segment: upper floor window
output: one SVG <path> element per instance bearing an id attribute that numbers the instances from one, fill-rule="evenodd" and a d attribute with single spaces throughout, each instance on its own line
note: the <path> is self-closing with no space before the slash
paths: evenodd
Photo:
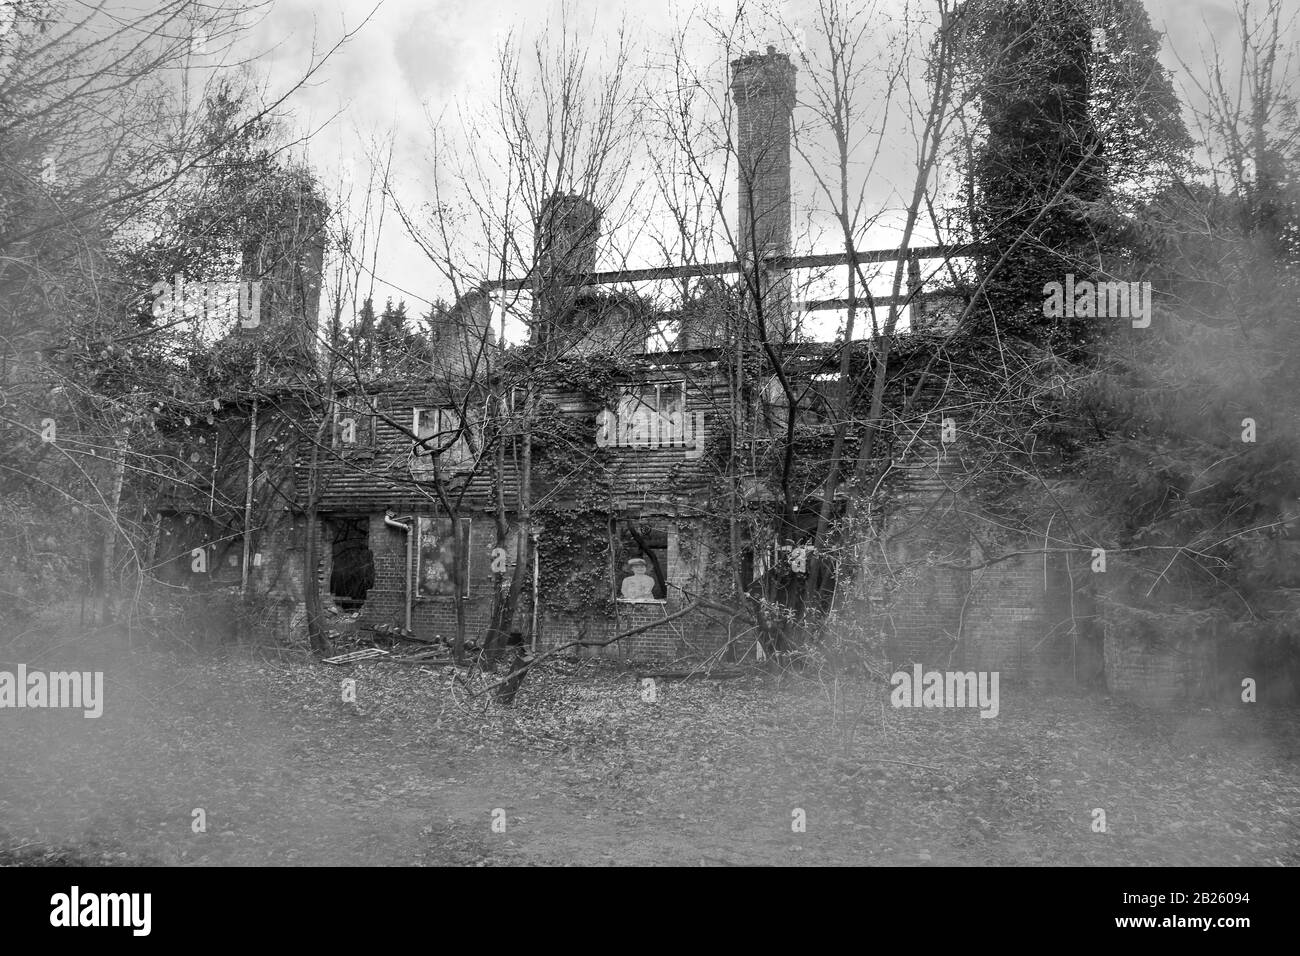
<path id="1" fill-rule="evenodd" d="M 802 431 L 830 429 L 836 420 L 830 399 L 838 385 L 839 377 L 838 373 L 818 373 L 809 382 L 794 383 L 795 428 Z M 786 436 L 792 403 L 780 381 L 776 376 L 772 376 L 763 387 L 760 397 L 759 409 L 762 425 L 769 437 L 780 439 Z"/>
<path id="2" fill-rule="evenodd" d="M 454 469 L 471 463 L 474 459 L 477 444 L 471 423 L 463 423 L 458 409 L 443 407 L 413 408 L 412 432 L 419 438 L 414 455 L 414 467 L 417 472 L 431 471 L 436 455 L 442 470 Z"/>
<path id="3" fill-rule="evenodd" d="M 615 408 L 602 410 L 598 423 L 597 444 L 603 447 L 646 448 L 679 448 L 687 451 L 687 457 L 697 457 L 703 452 L 704 434 L 702 413 L 686 411 L 686 382 L 657 382 L 630 386 L 624 389 Z"/>

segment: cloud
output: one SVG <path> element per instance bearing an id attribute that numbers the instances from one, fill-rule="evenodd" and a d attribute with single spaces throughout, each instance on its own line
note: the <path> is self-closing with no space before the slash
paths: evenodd
<path id="1" fill-rule="evenodd" d="M 397 65 L 410 92 L 419 100 L 454 95 L 458 79 L 468 78 L 476 72 L 475 65 L 487 62 L 487 51 L 481 49 L 483 37 L 474 37 L 463 21 L 468 5 L 458 4 L 419 8 L 395 35 L 393 41 L 393 52 Z"/>

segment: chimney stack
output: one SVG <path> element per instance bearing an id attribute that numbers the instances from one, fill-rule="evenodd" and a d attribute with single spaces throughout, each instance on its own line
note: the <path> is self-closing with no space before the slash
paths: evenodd
<path id="1" fill-rule="evenodd" d="M 598 207 L 582 195 L 557 193 L 549 197 L 542 205 L 535 228 L 535 256 L 540 295 L 534 305 L 534 341 L 543 342 L 563 328 L 582 289 L 579 285 L 563 287 L 553 284 L 554 277 L 588 275 L 595 272 L 601 213 Z"/>
<path id="2" fill-rule="evenodd" d="M 432 366 L 439 379 L 463 386 L 470 384 L 471 372 L 482 376 L 486 367 L 486 352 L 496 343 L 491 323 L 492 302 L 484 291 L 477 289 L 464 294 L 449 310 L 441 312 L 435 311 L 432 317 L 429 346 Z"/>
<path id="3" fill-rule="evenodd" d="M 308 177 L 291 175 L 272 204 L 263 212 L 266 217 L 260 230 L 246 239 L 243 267 L 245 279 L 261 282 L 260 322 L 251 330 L 265 337 L 271 348 L 267 355 L 274 360 L 291 364 L 303 362 L 309 366 L 315 360 L 322 286 L 325 245 L 325 227 L 330 210 Z"/>
<path id="4" fill-rule="evenodd" d="M 731 90 L 736 107 L 739 184 L 739 258 L 742 263 L 790 254 L 791 208 L 791 124 L 795 95 L 795 68 L 787 55 L 768 45 L 766 55 L 752 52 L 731 62 Z M 791 301 L 788 275 L 783 271 L 764 274 L 759 281 L 764 321 L 771 341 L 784 341 L 789 333 Z"/>

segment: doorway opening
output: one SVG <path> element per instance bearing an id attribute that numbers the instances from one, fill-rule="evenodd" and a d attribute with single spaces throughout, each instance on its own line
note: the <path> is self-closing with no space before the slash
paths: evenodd
<path id="1" fill-rule="evenodd" d="M 364 605 L 368 592 L 374 586 L 375 574 L 373 554 L 369 546 L 369 521 L 367 517 L 330 518 L 327 526 L 332 530 L 332 570 L 330 578 L 330 591 L 339 607 L 345 610 L 354 610 Z"/>

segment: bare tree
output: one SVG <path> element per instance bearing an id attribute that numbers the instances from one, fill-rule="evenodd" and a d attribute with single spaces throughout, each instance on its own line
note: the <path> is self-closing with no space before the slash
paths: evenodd
<path id="1" fill-rule="evenodd" d="M 461 395 L 488 411 L 495 502 L 496 548 L 504 551 L 514 536 L 514 567 L 508 581 L 499 572 L 487 642 L 492 657 L 503 647 L 516 615 L 536 546 L 533 517 L 535 429 L 547 427 L 539 417 L 542 372 L 565 353 L 565 339 L 552 326 L 573 304 L 576 290 L 551 283 L 553 274 L 577 271 L 578 245 L 595 250 L 595 230 L 616 238 L 630 213 L 639 184 L 627 178 L 637 131 L 638 92 L 629 65 L 631 43 L 622 27 L 601 62 L 567 19 L 527 44 L 510 35 L 498 50 L 494 101 L 482 115 L 463 106 L 432 121 L 434 137 L 431 157 L 435 194 L 424 215 L 398 200 L 397 211 L 452 293 L 457 308 L 447 315 L 456 326 L 446 330 L 438 347 L 463 353 Z M 517 329 L 522 329 L 529 348 L 527 367 L 511 372 L 505 356 Z M 503 290 L 491 305 L 501 324 L 469 323 L 465 318 L 486 307 L 490 288 Z M 585 217 L 576 233 L 559 223 L 567 204 L 580 203 Z M 472 129 L 476 145 L 467 148 L 464 139 Z M 443 495 L 444 508 L 454 504 Z"/>
<path id="2" fill-rule="evenodd" d="M 139 478 L 169 478 L 180 469 L 158 443 L 154 425 L 162 407 L 175 397 L 179 355 L 211 333 L 181 317 L 158 323 L 149 315 L 150 285 L 172 273 L 141 271 L 175 237 L 172 227 L 184 218 L 193 228 L 185 239 L 191 248 L 217 249 L 242 207 L 226 201 L 201 224 L 198 211 L 213 198 L 202 185 L 213 180 L 218 157 L 269 123 L 285 100 L 325 63 L 334 48 L 315 56 L 298 79 L 228 125 L 213 122 L 212 104 L 225 81 L 248 65 L 233 58 L 260 9 L 177 1 L 125 13 L 109 3 L 73 6 L 34 2 L 6 6 L 6 29 L 0 37 L 0 147 L 5 198 L 0 216 L 0 374 L 6 488 L 38 510 L 60 499 L 75 503 L 69 538 L 99 541 L 87 559 L 67 558 L 67 573 L 94 577 L 103 619 L 112 614 L 111 586 L 124 558 L 136 572 L 148 566 L 149 523 L 130 496 Z M 195 261 L 176 256 L 166 263 L 195 276 Z M 238 263 L 237 247 L 205 265 Z M 20 535 L 37 512 L 25 512 L 15 531 Z M 36 440 L 44 419 L 56 427 Z"/>

